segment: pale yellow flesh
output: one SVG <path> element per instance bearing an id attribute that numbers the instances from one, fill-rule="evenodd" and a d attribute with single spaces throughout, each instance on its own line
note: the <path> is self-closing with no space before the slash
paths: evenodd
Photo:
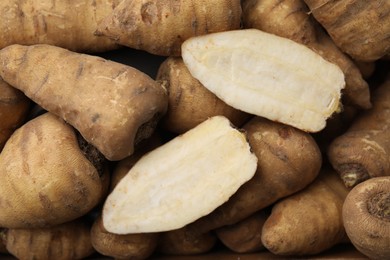
<path id="1" fill-rule="evenodd" d="M 108 197 L 103 208 L 103 225 L 109 232 L 120 234 L 167 231 L 180 228 L 211 212 L 226 201 L 233 195 L 242 184 L 251 179 L 257 168 L 257 157 L 251 153 L 245 134 L 232 127 L 230 123 L 225 117 L 217 116 L 207 120 L 191 130 L 142 157 L 119 183 Z"/>
<path id="2" fill-rule="evenodd" d="M 325 60 L 320 56 L 305 46 L 285 38 L 280 37 L 254 29 L 246 29 L 210 34 L 189 39 L 182 46 L 182 55 L 185 63 L 192 75 L 196 78 L 208 89 L 228 104 L 237 109 L 296 127 L 309 132 L 317 132 L 325 127 L 326 121 L 339 107 L 341 90 L 345 85 L 343 72 L 335 65 Z"/>

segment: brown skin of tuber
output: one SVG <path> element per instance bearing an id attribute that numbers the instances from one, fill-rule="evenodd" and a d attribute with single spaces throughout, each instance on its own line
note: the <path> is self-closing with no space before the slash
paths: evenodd
<path id="1" fill-rule="evenodd" d="M 7 228 L 36 228 L 53 226 L 76 219 L 84 215 L 96 206 L 106 195 L 108 188 L 108 171 L 99 173 L 93 163 L 88 160 L 79 147 L 77 136 L 73 128 L 57 117 L 48 112 L 28 122 L 15 131 L 6 144 L 0 155 L 0 207 L 0 226 Z"/>
<path id="2" fill-rule="evenodd" d="M 215 231 L 219 240 L 228 248 L 234 252 L 241 253 L 248 253 L 261 251 L 265 249 L 264 245 L 262 243 L 261 238 L 262 228 L 266 220 L 270 216 L 266 210 L 262 210 L 237 223 L 232 225 L 228 225 L 217 229 Z"/>
<path id="3" fill-rule="evenodd" d="M 23 124 L 29 111 L 30 106 L 31 102 L 22 92 L 14 88 L 0 78 L 0 141 L 0 152 L 8 139 L 15 130 L 16 129 Z"/>
<path id="4" fill-rule="evenodd" d="M 390 141 L 389 137 L 390 131 L 390 80 L 387 80 L 374 90 L 372 97 L 373 108 L 358 115 L 346 132 L 333 140 L 330 144 L 327 152 L 328 158 L 333 167 L 340 175 L 346 186 L 350 188 L 363 181 L 372 177 L 385 176 L 390 175 Z"/>
<path id="5" fill-rule="evenodd" d="M 288 0 L 284 1 L 274 0 L 245 0 L 243 3 L 243 23 L 245 28 L 254 28 L 293 40 L 298 43 L 305 45 L 317 53 L 330 62 L 336 64 L 343 72 L 345 76 L 346 86 L 343 90 L 343 103 L 352 105 L 358 108 L 367 109 L 371 107 L 369 86 L 363 78 L 359 69 L 352 60 L 335 45 L 332 40 L 309 14 L 309 10 L 303 0 Z"/>
<path id="6" fill-rule="evenodd" d="M 95 251 L 92 246 L 90 239 L 90 225 L 89 225 L 79 219 L 49 228 L 29 229 L 8 229 L 6 233 L 6 246 L 9 253 L 19 259 L 30 260 L 38 259 L 42 260 L 59 259 L 57 260 L 83 259 L 93 254 Z"/>
<path id="7" fill-rule="evenodd" d="M 103 255 L 112 257 L 116 259 L 126 259 L 137 260 L 146 259 L 152 255 L 156 249 L 160 233 L 142 233 L 123 235 L 113 234 L 109 232 L 104 228 L 101 216 L 99 216 L 95 221 L 92 227 L 91 232 L 91 240 L 92 244 L 96 251 Z"/>
<path id="8" fill-rule="evenodd" d="M 119 48 L 119 46 L 108 38 L 95 37 L 94 32 L 99 22 L 113 11 L 119 0 L 96 0 L 74 1 L 34 0 L 8 0 L 0 2 L 0 16 L 3 18 L 0 24 L 0 49 L 13 44 L 31 45 L 36 44 L 49 44 L 65 48 L 73 51 L 90 53 L 95 52 L 101 52 Z"/>
<path id="9" fill-rule="evenodd" d="M 241 10 L 240 0 L 207 1 L 205 0 L 197 1 L 183 0 L 157 0 L 145 1 L 125 0 L 118 5 L 111 14 L 100 23 L 96 32 L 97 35 L 105 36 L 112 39 L 119 44 L 132 48 L 143 50 L 156 55 L 167 56 L 181 56 L 181 44 L 188 38 L 215 32 L 226 31 L 240 28 Z"/>
<path id="10" fill-rule="evenodd" d="M 192 76 L 183 61 L 182 57 L 169 57 L 160 65 L 156 79 L 160 82 L 167 88 L 169 97 L 168 109 L 166 114 L 162 119 L 162 126 L 169 131 L 177 134 L 181 134 L 191 129 L 200 123 L 211 117 L 218 115 L 222 115 L 228 118 L 234 126 L 241 127 L 251 116 L 226 104 L 206 88 L 196 79 Z"/>
<path id="11" fill-rule="evenodd" d="M 254 117 L 242 127 L 246 133 L 248 140 L 253 152 L 258 158 L 258 163 L 257 170 L 253 178 L 241 186 L 233 196 L 226 202 L 209 214 L 182 228 L 170 232 L 171 237 L 177 240 L 171 244 L 180 243 L 184 240 L 195 243 L 202 235 L 226 225 L 232 225 L 250 216 L 256 212 L 265 208 L 280 199 L 301 190 L 311 183 L 317 176 L 320 170 L 322 162 L 322 157 L 319 148 L 311 135 L 295 128 L 259 117 Z"/>
<path id="12" fill-rule="evenodd" d="M 322 170 L 320 174 L 313 183 L 304 189 L 296 193 L 277 202 L 273 205 L 271 214 L 264 223 L 261 238 L 263 244 L 268 250 L 277 255 L 293 256 L 296 255 L 312 255 L 320 253 L 338 244 L 343 243 L 348 241 L 344 228 L 342 218 L 342 209 L 343 203 L 349 191 L 344 185 L 337 173 L 332 170 Z"/>
<path id="13" fill-rule="evenodd" d="M 318 0 L 304 0 L 310 9 L 310 13 L 327 31 L 335 43 L 341 50 L 357 60 L 366 61 L 372 61 L 377 60 L 384 56 L 390 52 L 390 1 L 384 1 L 348 0 L 340 1 Z"/>
<path id="14" fill-rule="evenodd" d="M 168 100 L 166 90 L 147 75 L 138 70 L 126 65 L 106 60 L 99 57 L 72 52 L 58 47 L 46 45 L 23 46 L 19 45 L 13 45 L 0 50 L 0 75 L 6 81 L 22 91 L 30 98 L 45 109 L 57 115 L 76 128 L 86 140 L 98 149 L 107 159 L 115 161 L 120 160 L 132 154 L 135 145 L 152 134 L 161 116 L 166 112 Z"/>
<path id="15" fill-rule="evenodd" d="M 352 243 L 359 251 L 371 259 L 390 259 L 390 176 L 372 178 L 356 185 L 349 193 L 343 205 L 343 219 L 346 232 Z"/>

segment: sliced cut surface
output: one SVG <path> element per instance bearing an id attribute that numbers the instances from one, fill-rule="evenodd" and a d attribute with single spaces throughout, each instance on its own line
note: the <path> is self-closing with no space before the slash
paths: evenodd
<path id="1" fill-rule="evenodd" d="M 344 75 L 340 68 L 334 64 L 327 61 L 307 47 L 288 39 L 254 29 L 243 29 L 211 34 L 191 38 L 184 42 L 182 46 L 183 59 L 191 74 L 196 78 L 208 89 L 229 105 L 237 109 L 259 116 L 290 125 L 308 132 L 318 132 L 326 126 L 326 119 L 339 109 L 341 92 L 345 85 Z"/>
<path id="2" fill-rule="evenodd" d="M 240 186 L 253 177 L 257 167 L 257 157 L 252 153 L 245 134 L 233 127 L 228 119 L 222 116 L 216 116 L 207 120 L 180 136 L 144 155 L 118 184 L 106 200 L 103 209 L 103 224 L 106 230 L 112 233 L 121 234 L 167 231 L 180 228 L 211 212 L 230 198 Z"/>

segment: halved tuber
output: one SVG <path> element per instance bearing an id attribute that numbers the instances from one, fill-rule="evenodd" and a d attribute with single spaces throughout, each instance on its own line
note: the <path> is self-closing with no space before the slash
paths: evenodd
<path id="1" fill-rule="evenodd" d="M 245 134 L 232 127 L 227 119 L 221 116 L 215 116 L 205 121 L 189 131 L 150 152 L 141 158 L 130 170 L 109 195 L 104 204 L 102 216 L 105 229 L 110 232 L 120 234 L 167 231 L 182 227 L 209 213 L 225 202 L 236 192 L 239 187 L 253 177 L 257 166 L 257 157 L 251 153 Z"/>
<path id="2" fill-rule="evenodd" d="M 342 215 L 346 232 L 352 243 L 358 250 L 371 259 L 390 259 L 390 176 L 376 177 L 362 182 L 356 185 L 348 194 L 344 202 Z"/>
<path id="3" fill-rule="evenodd" d="M 152 134 L 160 117 L 165 113 L 168 101 L 166 90 L 147 75 L 136 69 L 126 65 L 106 60 L 99 57 L 72 52 L 55 46 L 43 45 L 24 46 L 20 45 L 12 45 L 0 50 L 0 76 L 14 87 L 19 89 L 34 101 L 50 112 L 57 115 L 76 128 L 87 141 L 93 145 L 109 160 L 120 160 L 132 154 L 136 144 Z"/>
<path id="4" fill-rule="evenodd" d="M 61 119 L 50 113 L 46 113 L 29 121 L 15 131 L 6 144 L 0 155 L 0 227 L 11 228 L 34 228 L 54 226 L 81 217 L 102 201 L 108 188 L 108 180 L 107 171 L 104 166 L 98 166 L 101 162 L 90 161 L 83 152 L 79 145 L 78 138 L 74 129 Z M 89 158 L 97 158 L 93 156 Z"/>
<path id="5" fill-rule="evenodd" d="M 113 12 L 100 23 L 96 32 L 97 35 L 103 35 L 112 39 L 119 44 L 132 48 L 143 50 L 156 55 L 169 56 L 181 56 L 181 45 L 183 41 L 191 37 L 215 32 L 231 30 L 240 28 L 241 10 L 240 0 L 222 0 L 214 1 L 200 0 L 196 1 L 188 0 L 152 0 L 146 1 L 124 0 L 115 8 Z"/>
<path id="6" fill-rule="evenodd" d="M 326 119 L 339 109 L 341 92 L 345 84 L 343 72 L 335 65 L 325 60 L 319 55 L 305 46 L 288 39 L 254 29 L 244 29 L 210 34 L 191 38 L 185 41 L 182 46 L 183 59 L 191 74 L 196 78 L 208 89 L 229 105 L 237 109 L 275 121 L 281 122 L 309 132 L 317 132 L 325 127 Z"/>

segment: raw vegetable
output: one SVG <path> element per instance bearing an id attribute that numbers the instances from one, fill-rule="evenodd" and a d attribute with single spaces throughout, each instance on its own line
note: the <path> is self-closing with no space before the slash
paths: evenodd
<path id="1" fill-rule="evenodd" d="M 59 116 L 78 130 L 84 138 L 98 149 L 109 160 L 120 160 L 133 153 L 134 145 L 150 136 L 153 132 L 159 119 L 166 111 L 168 100 L 165 89 L 147 75 L 136 69 L 126 65 L 110 61 L 94 56 L 76 53 L 58 47 L 47 45 L 37 45 L 31 46 L 13 45 L 0 50 L 0 76 L 10 84 L 24 92 L 27 96 L 47 110 Z"/>
<path id="2" fill-rule="evenodd" d="M 346 232 L 352 243 L 358 250 L 371 259 L 390 259 L 390 253 L 390 176 L 376 177 L 357 184 L 348 194 L 345 200 L 343 207 L 342 215 Z"/>
<path id="3" fill-rule="evenodd" d="M 241 253 L 246 253 L 257 252 L 265 249 L 264 245 L 263 245 L 261 240 L 262 228 L 265 222 L 269 215 L 266 210 L 262 210 L 257 212 L 245 219 L 239 222 L 232 225 L 228 225 L 220 228 L 215 231 L 219 240 L 228 248 L 234 252 Z"/>
<path id="4" fill-rule="evenodd" d="M 325 59 L 339 66 L 345 76 L 346 85 L 342 92 L 343 104 L 355 105 L 358 108 L 368 109 L 371 105 L 369 87 L 367 83 L 363 78 L 358 68 L 353 61 L 334 44 L 331 38 L 327 35 L 310 14 L 309 10 L 303 0 L 287 0 L 283 1 L 275 0 L 245 0 L 243 4 L 243 21 L 245 28 L 254 28 L 283 37 L 290 39 L 298 43 L 303 44 L 320 55 Z"/>
<path id="5" fill-rule="evenodd" d="M 95 251 L 92 246 L 90 239 L 90 225 L 78 219 L 76 220 L 48 228 L 24 229 L 7 229 L 5 236 L 7 251 L 18 259 L 32 259 L 48 260 L 55 259 L 61 260 L 78 259 L 83 259 L 92 255 Z"/>
<path id="6" fill-rule="evenodd" d="M 95 36 L 94 33 L 99 22 L 105 17 L 111 13 L 114 8 L 120 1 L 118 0 L 86 0 L 82 1 L 72 0 L 63 1 L 45 0 L 8 0 L 6 1 L 0 1 L 0 12 L 1 16 L 0 29 L 0 49 L 13 44 L 33 45 L 34 44 L 48 44 L 57 46 L 79 52 L 102 52 L 118 48 L 117 44 L 109 39 Z"/>
<path id="7" fill-rule="evenodd" d="M 188 0 L 154 0 L 146 1 L 124 0 L 116 7 L 112 13 L 99 24 L 96 34 L 106 36 L 112 39 L 119 44 L 133 48 L 144 50 L 153 54 L 165 56 L 180 56 L 181 52 L 181 45 L 183 41 L 191 37 L 216 32 L 231 30 L 240 28 L 241 10 L 240 0 L 222 0 L 214 1 L 200 0 L 196 1 Z"/>
<path id="8" fill-rule="evenodd" d="M 330 162 L 334 168 L 340 175 L 347 187 L 352 187 L 359 183 L 371 177 L 386 176 L 390 175 L 390 82 L 389 78 L 373 91 L 372 98 L 373 108 L 357 116 L 349 129 L 342 135 L 338 137 L 331 142 L 327 153 Z"/>
<path id="9" fill-rule="evenodd" d="M 348 0 L 340 1 L 318 0 L 304 0 L 310 9 L 310 12 L 314 17 L 327 31 L 337 46 L 356 60 L 365 61 L 370 61 L 377 60 L 382 57 L 389 54 L 390 50 L 390 1 L 384 1 Z"/>
<path id="10" fill-rule="evenodd" d="M 349 191 L 345 186 L 337 174 L 332 170 L 323 170 L 314 182 L 304 189 L 288 197 L 284 198 L 273 205 L 271 214 L 264 223 L 261 238 L 263 244 L 268 250 L 277 255 L 295 256 L 300 255 L 311 255 L 320 253 L 340 243 L 349 242 L 344 229 L 342 218 L 342 209 L 345 198 Z"/>
<path id="11" fill-rule="evenodd" d="M 165 130 L 180 134 L 185 132 L 191 129 L 200 123 L 213 116 L 222 115 L 228 118 L 235 126 L 240 127 L 250 118 L 250 115 L 233 108 L 222 101 L 206 88 L 196 79 L 189 72 L 181 57 L 169 57 L 160 65 L 156 79 L 166 87 L 169 94 L 169 100 L 167 112 L 161 121 Z"/>
<path id="12" fill-rule="evenodd" d="M 345 85 L 343 72 L 335 65 L 325 60 L 307 47 L 288 39 L 254 29 L 247 29 L 216 33 L 191 38 L 185 41 L 182 46 L 183 59 L 191 74 L 196 78 L 208 89 L 229 105 L 240 110 L 275 121 L 290 125 L 305 131 L 312 132 L 320 131 L 325 127 L 327 119 L 340 108 L 341 90 Z"/>
<path id="13" fill-rule="evenodd" d="M 225 202 L 236 192 L 239 187 L 252 178 L 256 170 L 257 157 L 251 153 L 245 134 L 232 127 L 228 119 L 222 116 L 215 116 L 205 121 L 189 131 L 148 153 L 140 159 L 120 181 L 109 195 L 105 202 L 102 215 L 104 228 L 111 233 L 122 234 L 169 231 L 180 228 L 209 213 Z"/>
<path id="14" fill-rule="evenodd" d="M 4 147 L 0 155 L 0 227 L 9 228 L 35 228 L 52 226 L 64 223 L 83 216 L 103 200 L 108 188 L 108 180 L 107 171 L 95 150 L 79 138 L 74 129 L 59 118 L 49 113 L 46 113 L 26 123 L 14 132 Z"/>
<path id="15" fill-rule="evenodd" d="M 31 102 L 22 92 L 14 88 L 0 78 L 0 141 L 0 152 L 8 139 L 14 131 L 17 128 L 24 123 L 29 112 Z"/>

